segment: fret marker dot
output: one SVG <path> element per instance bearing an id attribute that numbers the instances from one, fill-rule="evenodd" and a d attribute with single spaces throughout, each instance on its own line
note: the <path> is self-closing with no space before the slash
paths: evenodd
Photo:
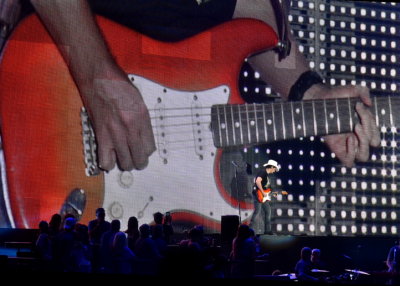
<path id="1" fill-rule="evenodd" d="M 272 120 L 270 119 L 268 119 L 267 122 L 268 125 L 271 125 L 272 124 Z"/>
<path id="2" fill-rule="evenodd" d="M 385 115 L 386 114 L 386 110 L 384 109 L 382 109 L 381 112 L 382 115 Z"/>
<path id="3" fill-rule="evenodd" d="M 297 125 L 297 129 L 300 130 L 302 129 L 302 127 L 299 123 L 299 125 Z"/>
<path id="4" fill-rule="evenodd" d="M 255 121 L 251 120 L 253 121 L 250 121 L 250 125 L 253 126 L 255 125 Z"/>
<path id="5" fill-rule="evenodd" d="M 300 113 L 300 109 L 298 108 L 296 108 L 295 111 L 296 114 L 299 114 Z"/>
<path id="6" fill-rule="evenodd" d="M 236 128 L 239 128 L 240 126 L 239 122 L 235 122 L 235 124 L 234 124 Z"/>
<path id="7" fill-rule="evenodd" d="M 332 113 L 329 114 L 330 119 L 334 119 L 335 117 L 336 116 Z"/>
<path id="8" fill-rule="evenodd" d="M 226 127 L 225 123 L 222 123 L 221 125 L 221 129 L 225 129 Z"/>

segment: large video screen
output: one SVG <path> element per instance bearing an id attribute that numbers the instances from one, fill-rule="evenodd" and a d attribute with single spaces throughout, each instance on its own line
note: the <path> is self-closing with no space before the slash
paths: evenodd
<path id="1" fill-rule="evenodd" d="M 270 33 L 269 27 L 247 20 L 229 22 L 183 41 L 167 43 L 150 38 L 102 16 L 97 16 L 97 21 L 114 57 L 132 83 L 138 88 L 149 111 L 157 150 L 151 155 L 148 166 L 141 170 L 123 171 L 117 167 L 107 172 L 99 169 L 96 136 L 76 85 L 60 52 L 36 14 L 30 13 L 20 20 L 3 47 L 0 68 L 1 148 L 1 228 L 36 228 L 41 220 L 49 220 L 54 213 L 73 213 L 83 224 L 94 218 L 97 207 L 105 208 L 107 220 L 119 219 L 123 229 L 131 216 L 137 217 L 140 224 L 152 222 L 154 212 L 170 212 L 177 230 L 201 223 L 208 232 L 220 232 L 222 216 L 238 216 L 241 222 L 249 223 L 254 210 L 252 192 L 255 177 L 269 159 L 277 160 L 281 168 L 274 177 L 280 192 L 272 201 L 272 231 L 278 235 L 396 236 L 400 233 L 399 190 L 397 178 L 397 107 L 400 12 L 398 3 L 351 1 L 296 1 L 292 2 L 289 21 L 300 50 L 306 57 L 311 68 L 318 71 L 330 85 L 358 84 L 369 87 L 373 103 L 372 109 L 381 134 L 381 146 L 372 149 L 369 160 L 346 168 L 325 144 L 323 135 L 341 130 L 327 128 L 330 104 L 335 103 L 335 112 L 342 108 L 340 102 L 327 100 L 304 103 L 289 103 L 283 100 L 247 61 L 253 53 L 273 48 L 274 35 L 267 39 L 260 36 L 261 32 Z M 305 120 L 314 111 L 314 118 L 310 131 L 306 132 Z M 357 119 L 355 112 L 349 119 L 349 130 Z M 261 233 L 264 226 L 257 225 L 255 231 Z M 298 126 L 305 131 L 296 132 Z"/>

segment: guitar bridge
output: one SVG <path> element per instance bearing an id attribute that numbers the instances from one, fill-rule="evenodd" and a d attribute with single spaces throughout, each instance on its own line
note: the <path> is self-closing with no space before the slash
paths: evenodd
<path id="1" fill-rule="evenodd" d="M 86 166 L 85 170 L 86 176 L 94 176 L 100 174 L 100 170 L 98 166 L 96 150 L 97 150 L 97 146 L 93 129 L 88 115 L 84 107 L 82 107 L 80 115 L 81 116 L 82 130 L 83 145 L 84 161 Z"/>

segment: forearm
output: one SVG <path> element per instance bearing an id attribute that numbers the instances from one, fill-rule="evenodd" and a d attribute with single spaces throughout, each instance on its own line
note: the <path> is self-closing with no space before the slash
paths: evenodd
<path id="1" fill-rule="evenodd" d="M 6 32 L 9 32 L 14 26 L 17 22 L 20 16 L 21 9 L 21 5 L 20 1 L 14 0 L 1 0 L 0 3 L 1 8 L 0 9 L 0 24 L 2 25 L 6 25 L 7 29 Z"/>
<path id="2" fill-rule="evenodd" d="M 109 64 L 113 64 L 113 60 L 94 18 L 87 1 L 79 0 L 30 0 L 36 11 L 58 47 L 70 70 L 71 74 L 79 88 L 87 87 L 92 88 L 89 86 L 94 79 L 103 79 L 108 77 L 108 71 L 105 67 Z"/>
<path id="3" fill-rule="evenodd" d="M 292 47 L 289 56 L 284 59 L 280 62 L 278 60 L 278 54 L 274 51 L 270 51 L 254 56 L 248 60 L 252 67 L 259 72 L 262 80 L 272 85 L 273 90 L 281 95 L 285 100 L 287 99 L 292 86 L 300 76 L 301 74 L 310 69 L 303 54 L 298 49 L 298 47 L 294 39 L 292 39 Z"/>
<path id="4" fill-rule="evenodd" d="M 261 183 L 261 180 L 258 180 L 257 178 L 256 183 L 257 187 L 261 190 L 263 190 L 263 187 Z"/>
<path id="5" fill-rule="evenodd" d="M 296 41 L 291 33 L 289 28 L 288 38 L 291 40 L 291 47 L 290 54 L 280 62 L 276 51 L 272 50 L 250 57 L 248 61 L 255 70 L 259 72 L 261 79 L 271 85 L 274 91 L 279 93 L 285 99 L 287 99 L 291 86 L 294 84 L 301 74 L 310 69 L 304 56 L 299 50 Z M 236 9 L 234 14 L 234 18 L 254 18 L 265 22 L 278 34 L 279 29 L 277 25 L 276 17 L 273 6 L 270 1 L 262 0 L 255 1 L 241 0 L 237 0 Z"/>

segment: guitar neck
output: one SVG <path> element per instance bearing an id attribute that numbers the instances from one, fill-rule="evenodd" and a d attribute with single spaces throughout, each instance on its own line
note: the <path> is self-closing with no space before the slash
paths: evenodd
<path id="1" fill-rule="evenodd" d="M 216 105 L 212 106 L 211 114 L 214 145 L 219 148 L 223 148 L 293 139 L 302 137 L 317 136 L 344 133 L 353 131 L 355 124 L 359 122 L 358 116 L 355 110 L 355 106 L 359 99 L 357 98 L 342 98 L 340 99 L 333 99 L 309 100 L 294 102 L 284 102 L 261 104 L 236 104 L 232 105 L 224 104 Z M 372 98 L 373 104 L 371 110 L 375 117 L 377 125 L 390 127 L 399 125 L 400 121 L 399 117 L 393 116 L 393 112 L 400 106 L 400 99 L 397 97 L 376 97 Z"/>

